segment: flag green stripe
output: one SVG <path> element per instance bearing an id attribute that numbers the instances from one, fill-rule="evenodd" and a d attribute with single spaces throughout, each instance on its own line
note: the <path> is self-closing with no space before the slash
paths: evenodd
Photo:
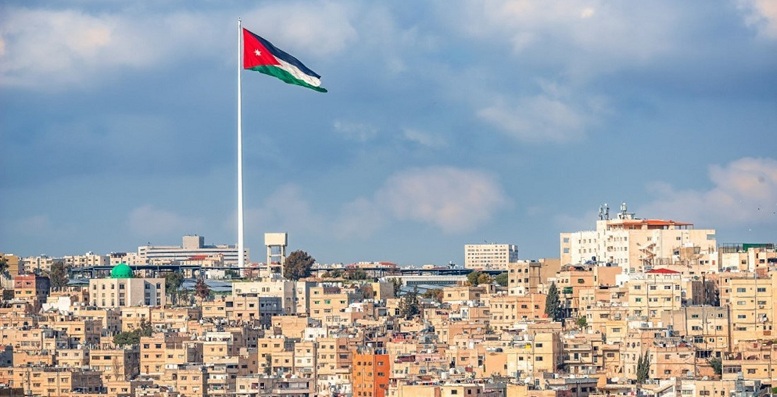
<path id="1" fill-rule="evenodd" d="M 257 71 L 268 75 L 273 76 L 289 84 L 297 85 L 309 88 L 319 92 L 328 92 L 325 88 L 317 86 L 312 85 L 306 82 L 295 77 L 287 71 L 281 68 L 274 66 L 264 65 L 251 68 L 249 70 Z"/>

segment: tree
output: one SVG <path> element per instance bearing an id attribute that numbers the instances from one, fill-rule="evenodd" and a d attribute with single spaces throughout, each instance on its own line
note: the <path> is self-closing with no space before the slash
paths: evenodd
<path id="1" fill-rule="evenodd" d="M 559 296 L 558 288 L 556 286 L 554 281 L 549 288 L 545 304 L 545 313 L 554 321 L 561 321 L 563 318 L 563 313 Z"/>
<path id="2" fill-rule="evenodd" d="M 68 268 L 62 261 L 57 261 L 52 264 L 51 269 L 49 276 L 52 289 L 56 290 L 60 290 L 67 285 L 68 281 Z"/>
<path id="3" fill-rule="evenodd" d="M 300 250 L 298 250 L 291 253 L 285 260 L 283 266 L 283 274 L 284 278 L 295 281 L 303 278 L 308 277 L 312 274 L 311 271 L 312 266 L 315 262 L 315 259 L 305 252 Z"/>
<path id="4" fill-rule="evenodd" d="M 393 292 L 394 297 L 399 297 L 400 292 L 402 287 L 402 283 L 401 279 L 397 278 L 392 278 L 391 281 Z"/>
<path id="5" fill-rule="evenodd" d="M 348 269 L 345 274 L 343 278 L 350 280 L 363 280 L 368 278 L 366 271 L 362 269 L 358 268 L 354 269 Z"/>
<path id="6" fill-rule="evenodd" d="M 587 327 L 587 320 L 585 316 L 582 316 L 578 318 L 576 322 L 577 326 L 581 329 L 583 329 Z"/>
<path id="7" fill-rule="evenodd" d="M 140 327 L 131 331 L 127 331 L 116 334 L 113 339 L 114 344 L 121 346 L 128 345 L 139 344 L 141 337 L 147 337 L 153 335 L 153 329 L 150 323 L 148 323 L 145 319 L 141 319 Z"/>
<path id="8" fill-rule="evenodd" d="M 422 294 L 423 297 L 429 299 L 433 299 L 441 303 L 443 299 L 444 295 L 444 291 L 441 289 L 430 289 L 428 290 Z"/>
<path id="9" fill-rule="evenodd" d="M 399 305 L 399 315 L 404 318 L 409 320 L 421 312 L 420 311 L 417 289 L 412 291 L 405 294 L 402 298 Z"/>
<path id="10" fill-rule="evenodd" d="M 8 262 L 6 258 L 2 257 L 1 259 L 0 257 L 0 275 L 7 275 L 8 267 Z"/>
<path id="11" fill-rule="evenodd" d="M 478 271 L 473 271 L 467 275 L 467 279 L 471 286 L 476 286 L 482 284 L 490 284 L 493 280 L 490 275 L 486 273 Z"/>
<path id="12" fill-rule="evenodd" d="M 708 361 L 712 368 L 714 372 L 717 376 L 721 376 L 722 374 L 722 361 L 720 358 L 714 357 L 708 360 Z"/>
<path id="13" fill-rule="evenodd" d="M 637 363 L 636 381 L 638 385 L 642 385 L 645 381 L 649 379 L 650 364 L 650 360 L 649 351 L 645 350 L 644 356 L 640 356 Z"/>
<path id="14" fill-rule="evenodd" d="M 270 353 L 266 353 L 265 358 L 265 365 L 263 371 L 265 375 L 268 375 L 272 374 L 272 356 Z"/>
<path id="15" fill-rule="evenodd" d="M 364 299 L 372 299 L 375 297 L 375 293 L 372 287 L 372 285 L 368 284 L 364 283 L 366 284 L 362 284 L 359 288 L 359 291 Z"/>
<path id="16" fill-rule="evenodd" d="M 508 286 L 508 282 L 509 278 L 508 273 L 505 272 L 498 275 L 494 278 L 494 281 L 501 286 L 504 287 Z"/>
<path id="17" fill-rule="evenodd" d="M 171 302 L 173 305 L 177 303 L 178 293 L 182 284 L 183 284 L 184 279 L 182 274 L 178 272 L 170 272 L 165 275 L 165 288 L 166 292 L 171 298 Z"/>
<path id="18" fill-rule="evenodd" d="M 195 295 L 201 299 L 202 300 L 204 300 L 209 297 L 211 291 L 209 286 L 205 283 L 204 278 L 200 277 L 197 281 L 195 285 Z"/>

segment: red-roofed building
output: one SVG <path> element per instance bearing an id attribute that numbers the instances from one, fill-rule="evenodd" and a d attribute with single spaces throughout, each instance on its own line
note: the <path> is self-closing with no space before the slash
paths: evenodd
<path id="1" fill-rule="evenodd" d="M 646 272 L 646 273 L 651 274 L 680 274 L 680 272 L 668 269 L 662 268 L 657 268 L 659 269 L 654 269 Z"/>
<path id="2" fill-rule="evenodd" d="M 649 271 L 655 268 L 674 264 L 718 266 L 716 233 L 715 229 L 695 229 L 692 223 L 658 219 L 640 219 L 628 212 L 624 202 L 620 212 L 611 220 L 609 216 L 609 210 L 604 206 L 596 223 L 596 230 L 565 233 L 560 233 L 560 252 L 561 264 L 586 264 L 611 265 L 623 267 L 625 273 L 636 273 Z"/>

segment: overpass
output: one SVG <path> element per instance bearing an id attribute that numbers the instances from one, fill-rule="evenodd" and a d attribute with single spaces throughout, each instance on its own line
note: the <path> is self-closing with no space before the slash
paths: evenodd
<path id="1" fill-rule="evenodd" d="M 422 276 L 427 275 L 464 277 L 474 271 L 473 269 L 454 267 L 416 268 L 412 267 L 384 267 L 380 266 L 351 268 L 331 266 L 321 266 L 311 269 L 313 275 L 319 275 L 324 272 L 337 270 L 344 271 L 352 269 L 359 269 L 364 271 L 372 277 L 400 276 L 404 278 L 410 276 Z M 197 264 L 164 264 L 154 265 L 142 264 L 140 265 L 128 265 L 135 271 L 150 271 L 157 274 L 164 272 L 190 272 L 194 275 L 202 270 L 229 270 L 240 271 L 237 266 L 222 266 L 218 267 L 204 266 Z M 70 277 L 79 276 L 90 278 L 95 278 L 108 275 L 114 266 L 107 265 L 103 266 L 94 266 L 70 268 L 68 272 Z M 506 272 L 499 270 L 483 270 L 482 272 L 494 276 Z M 246 269 L 255 269 L 248 266 Z"/>

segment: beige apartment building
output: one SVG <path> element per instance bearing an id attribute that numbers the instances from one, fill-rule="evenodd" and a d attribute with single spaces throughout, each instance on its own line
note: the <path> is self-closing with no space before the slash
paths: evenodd
<path id="1" fill-rule="evenodd" d="M 103 384 L 99 371 L 77 368 L 29 367 L 15 367 L 9 371 L 7 378 L 0 375 L 0 382 L 23 387 L 33 396 L 55 396 L 60 395 L 69 396 L 75 392 L 86 393 L 99 393 Z"/>
<path id="2" fill-rule="evenodd" d="M 102 329 L 101 322 L 97 320 L 92 320 L 76 318 L 72 316 L 51 316 L 38 324 L 42 327 L 47 327 L 56 332 L 67 335 L 69 343 L 75 345 L 79 344 L 86 345 L 99 345 L 101 339 Z"/>
<path id="3" fill-rule="evenodd" d="M 75 268 L 83 267 L 100 266 L 107 266 L 110 264 L 109 255 L 99 255 L 89 252 L 83 255 L 65 256 L 61 258 L 66 267 Z"/>
<path id="4" fill-rule="evenodd" d="M 508 270 L 508 264 L 514 262 L 518 261 L 518 249 L 516 245 L 508 244 L 467 244 L 464 248 L 464 267 L 468 269 L 483 270 Z"/>
<path id="5" fill-rule="evenodd" d="M 557 258 L 535 260 L 520 260 L 508 264 L 508 291 L 510 295 L 522 295 L 540 292 L 543 285 L 546 284 L 548 279 L 554 277 L 556 273 L 560 270 L 560 260 Z"/>
<path id="6" fill-rule="evenodd" d="M 140 341 L 139 364 L 139 370 L 141 374 L 157 378 L 163 375 L 166 371 L 166 365 L 184 365 L 204 362 L 204 357 L 203 346 L 201 342 L 190 340 L 188 336 L 172 334 L 157 333 L 149 337 L 142 337 Z"/>
<path id="7" fill-rule="evenodd" d="M 125 264 L 121 264 L 114 267 L 111 272 L 110 278 L 89 280 L 89 306 L 102 307 L 163 306 L 166 304 L 165 285 L 165 278 L 135 278 L 131 267 Z"/>
<path id="8" fill-rule="evenodd" d="M 46 301 L 50 291 L 50 281 L 48 277 L 41 276 L 34 274 L 21 274 L 14 277 L 13 285 L 14 299 L 21 300 L 28 302 L 32 307 L 33 311 L 38 312 Z"/>
<path id="9" fill-rule="evenodd" d="M 143 324 L 150 324 L 151 314 L 151 308 L 146 306 L 136 306 L 134 307 L 124 307 L 120 308 L 121 312 L 121 327 L 122 332 L 131 331 L 142 328 Z"/>
<path id="10" fill-rule="evenodd" d="M 507 376 L 512 377 L 541 377 L 541 373 L 555 373 L 564 361 L 563 352 L 563 343 L 558 332 L 539 332 L 532 335 L 527 335 L 525 340 L 517 342 L 515 347 L 504 349 L 507 356 Z"/>
<path id="11" fill-rule="evenodd" d="M 705 306 L 686 306 L 676 310 L 662 313 L 662 323 L 670 327 L 678 336 L 682 337 L 699 352 L 699 355 L 705 358 L 714 357 L 720 357 L 725 352 L 731 351 L 731 339 L 730 316 L 728 307 Z"/>
<path id="12" fill-rule="evenodd" d="M 297 310 L 296 290 L 297 282 L 278 278 L 267 277 L 263 280 L 259 281 L 249 281 L 232 283 L 232 293 L 233 297 L 249 296 L 274 297 L 279 298 L 282 306 L 282 314 L 295 314 Z"/>
<path id="13" fill-rule="evenodd" d="M 100 371 L 104 383 L 119 381 L 128 381 L 135 378 L 139 374 L 140 356 L 140 351 L 136 345 L 109 349 L 92 349 L 89 353 L 89 364 L 92 370 Z"/>
<path id="14" fill-rule="evenodd" d="M 777 344 L 770 340 L 768 341 L 749 341 L 736 344 L 733 348 L 732 353 L 725 355 L 722 362 L 723 367 L 722 372 L 723 379 L 736 379 L 741 375 L 744 379 L 751 380 L 758 380 L 766 382 L 777 382 Z"/>
<path id="15" fill-rule="evenodd" d="M 600 303 L 595 305 L 587 307 L 580 314 L 586 318 L 586 325 L 588 329 L 594 332 L 598 332 L 604 336 L 606 344 L 615 344 L 622 343 L 627 334 L 627 329 L 628 307 L 623 304 L 618 304 Z"/>
<path id="16" fill-rule="evenodd" d="M 462 303 L 480 300 L 482 296 L 492 291 L 488 286 L 484 285 L 472 286 L 465 283 L 461 283 L 453 286 L 447 286 L 443 288 L 442 303 Z"/>
<path id="17" fill-rule="evenodd" d="M 335 318 L 340 316 L 351 303 L 356 302 L 359 297 L 355 294 L 347 291 L 341 287 L 331 286 L 317 286 L 311 288 L 309 297 L 310 313 L 310 318 L 326 323 L 337 322 Z"/>
<path id="18" fill-rule="evenodd" d="M 723 288 L 728 294 L 727 300 L 730 308 L 731 324 L 732 328 L 731 337 L 733 345 L 743 341 L 766 339 L 775 339 L 774 322 L 777 307 L 774 292 L 777 288 L 777 272 L 772 272 L 769 277 L 763 277 L 753 273 L 748 278 L 727 278 L 728 282 Z M 723 304 L 723 298 L 720 303 Z"/>
<path id="19" fill-rule="evenodd" d="M 725 244 L 720 247 L 720 268 L 726 271 L 754 272 L 761 271 L 766 271 L 770 265 L 777 264 L 777 252 L 773 244 Z"/>
<path id="20" fill-rule="evenodd" d="M 629 288 L 628 299 L 629 316 L 646 317 L 652 321 L 659 322 L 664 312 L 671 312 L 680 309 L 682 304 L 682 280 L 681 273 L 665 269 L 655 269 L 647 272 L 630 274 L 628 284 Z"/>
<path id="21" fill-rule="evenodd" d="M 16 275 L 20 274 L 20 269 L 21 259 L 17 256 L 12 254 L 8 254 L 0 252 L 0 260 L 6 260 L 7 271 L 11 279 Z"/>
<path id="22" fill-rule="evenodd" d="M 25 272 L 28 273 L 33 273 L 50 272 L 52 267 L 55 262 L 61 263 L 62 259 L 53 258 L 45 255 L 35 256 L 25 257 L 21 259 L 19 273 Z"/>
<path id="23" fill-rule="evenodd" d="M 208 377 L 208 372 L 204 365 L 200 364 L 169 364 L 164 367 L 164 371 L 160 380 L 165 384 L 173 386 L 178 393 L 180 397 L 203 397 L 207 396 L 207 386 L 206 382 Z"/>
<path id="24" fill-rule="evenodd" d="M 596 230 L 560 233 L 560 256 L 562 264 L 609 263 L 623 267 L 626 273 L 644 272 L 660 266 L 684 261 L 690 263 L 697 261 L 699 256 L 717 252 L 716 233 L 714 229 L 694 229 L 694 224 L 672 220 L 650 219 L 640 219 L 629 213 L 624 202 L 615 219 L 610 219 L 608 214 L 602 213 L 596 223 Z"/>
<path id="25" fill-rule="evenodd" d="M 62 367 L 81 368 L 90 364 L 90 349 L 82 345 L 80 348 L 64 348 L 56 349 L 56 364 Z M 97 370 L 101 370 L 101 368 L 91 368 Z"/>
<path id="26" fill-rule="evenodd" d="M 100 308 L 89 306 L 83 306 L 77 305 L 72 307 L 73 316 L 79 318 L 89 320 L 96 320 L 101 324 L 102 328 L 111 334 L 121 332 L 121 328 L 122 322 L 120 309 L 114 308 Z"/>

